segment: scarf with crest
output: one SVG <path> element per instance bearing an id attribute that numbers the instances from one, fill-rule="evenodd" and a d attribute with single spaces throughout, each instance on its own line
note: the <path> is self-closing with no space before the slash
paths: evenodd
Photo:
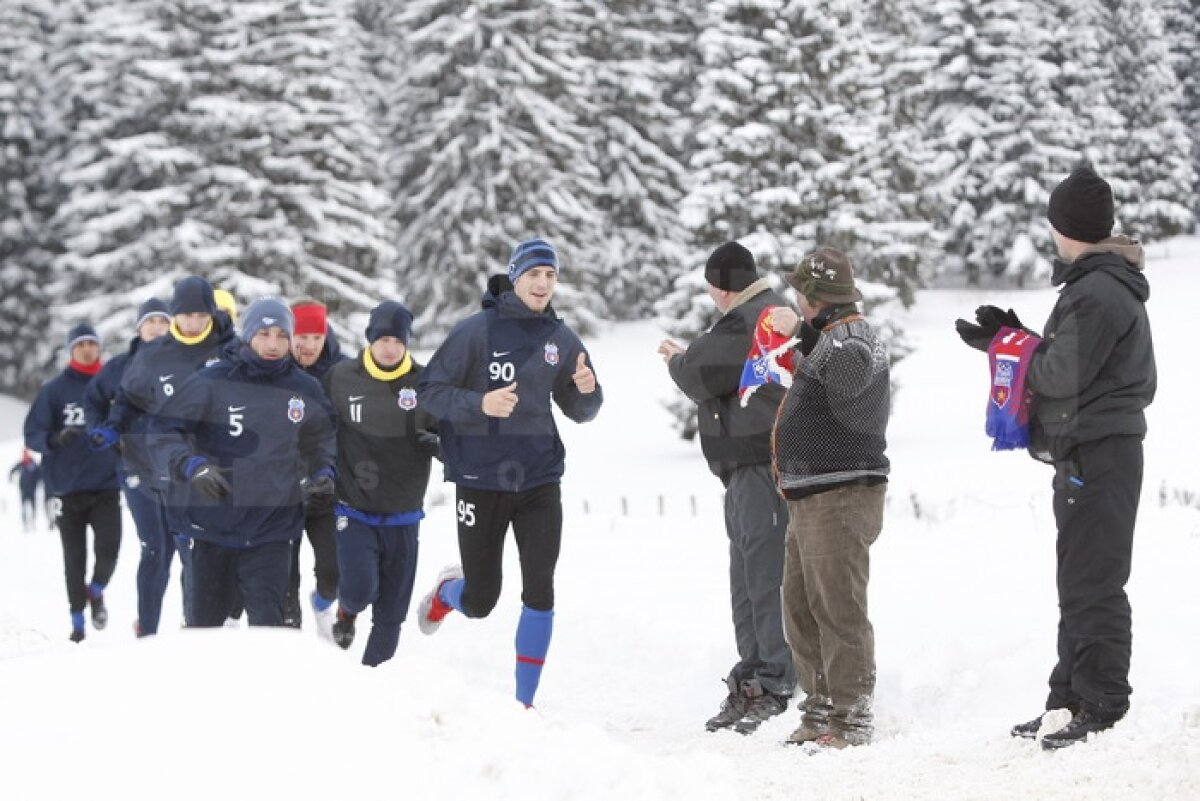
<path id="1" fill-rule="evenodd" d="M 986 418 L 986 433 L 993 438 L 992 450 L 1010 450 L 1027 447 L 1029 443 L 1029 409 L 1032 393 L 1026 386 L 1027 373 L 1033 355 L 1042 339 L 1032 334 L 1009 327 L 1001 327 L 988 348 L 991 385 Z"/>

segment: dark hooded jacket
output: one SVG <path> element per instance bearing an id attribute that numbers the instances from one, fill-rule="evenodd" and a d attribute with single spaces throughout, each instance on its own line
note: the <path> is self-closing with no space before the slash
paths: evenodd
<path id="1" fill-rule="evenodd" d="M 1144 256 L 1140 243 L 1118 235 L 1092 246 L 1073 262 L 1056 262 L 1051 283 L 1063 287 L 1044 329 L 1043 341 L 1031 363 L 1027 380 L 1034 393 L 1030 424 L 1031 454 L 1044 461 L 1068 460 L 1077 445 L 1111 436 L 1144 436 L 1146 429 L 1144 410 L 1153 400 L 1156 389 L 1156 368 L 1150 326 L 1145 306 L 1149 296 L 1149 284 L 1143 272 Z"/>

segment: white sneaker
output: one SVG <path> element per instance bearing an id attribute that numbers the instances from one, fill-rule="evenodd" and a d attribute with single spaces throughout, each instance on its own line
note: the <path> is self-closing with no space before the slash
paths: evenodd
<path id="1" fill-rule="evenodd" d="M 417 611 L 417 622 L 420 630 L 423 634 L 430 635 L 437 631 L 442 621 L 453 608 L 447 606 L 437 597 L 437 593 L 445 582 L 462 578 L 463 574 L 461 565 L 453 565 L 444 568 L 439 574 L 432 590 L 421 599 Z"/>
<path id="2" fill-rule="evenodd" d="M 315 624 L 317 633 L 320 638 L 333 642 L 332 628 L 336 613 L 336 602 L 331 602 L 323 611 L 318 608 L 316 601 L 318 594 L 314 589 L 310 596 L 310 604 L 313 610 Z"/>

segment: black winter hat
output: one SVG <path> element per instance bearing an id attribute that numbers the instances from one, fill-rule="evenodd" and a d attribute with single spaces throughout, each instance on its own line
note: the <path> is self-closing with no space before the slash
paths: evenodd
<path id="1" fill-rule="evenodd" d="M 161 316 L 169 319 L 170 316 L 167 304 L 157 297 L 150 297 L 140 305 L 137 314 L 137 318 L 134 328 L 137 329 L 149 318 L 153 316 Z"/>
<path id="2" fill-rule="evenodd" d="M 738 292 L 744 290 L 759 278 L 754 258 L 751 252 L 736 241 L 730 241 L 716 248 L 708 258 L 705 268 L 705 278 L 709 284 L 719 289 Z"/>
<path id="3" fill-rule="evenodd" d="M 366 336 L 368 343 L 372 343 L 384 336 L 391 336 L 400 340 L 407 346 L 411 335 L 413 319 L 412 313 L 401 303 L 394 301 L 384 301 L 372 310 L 366 330 Z"/>
<path id="4" fill-rule="evenodd" d="M 1111 236 L 1114 223 L 1114 205 L 1111 187 L 1089 167 L 1078 167 L 1052 191 L 1049 199 L 1047 216 L 1052 226 L 1062 235 L 1080 242 L 1095 243 Z"/>
<path id="5" fill-rule="evenodd" d="M 76 343 L 91 341 L 99 344 L 101 341 L 95 329 L 91 324 L 84 322 L 76 325 L 69 330 L 67 337 L 67 350 L 70 351 Z"/>
<path id="6" fill-rule="evenodd" d="M 189 276 L 176 283 L 169 311 L 173 315 L 192 313 L 206 313 L 214 316 L 217 309 L 211 284 L 200 276 Z"/>

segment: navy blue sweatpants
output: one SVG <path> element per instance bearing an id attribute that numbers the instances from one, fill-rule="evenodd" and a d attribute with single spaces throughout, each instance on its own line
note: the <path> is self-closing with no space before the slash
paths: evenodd
<path id="1" fill-rule="evenodd" d="M 372 605 L 372 627 L 362 659 L 364 665 L 375 666 L 390 659 L 396 651 L 401 625 L 406 617 L 413 591 L 418 553 L 418 524 L 399 526 L 372 526 L 349 517 L 339 517 L 346 525 L 337 532 L 337 557 L 339 572 L 338 596 L 341 609 L 350 614 L 357 614 Z"/>
<path id="2" fill-rule="evenodd" d="M 193 618 L 187 625 L 197 627 L 218 627 L 223 625 L 233 605 L 235 589 L 241 589 L 248 622 L 250 626 L 283 626 L 284 599 L 287 591 L 292 543 L 284 540 L 242 549 L 224 546 L 193 538 L 191 556 L 191 606 Z"/>
<path id="3" fill-rule="evenodd" d="M 164 510 L 159 493 L 131 475 L 125 482 L 123 490 L 127 505 L 133 518 L 141 547 L 141 552 L 137 574 L 138 614 L 138 636 L 155 635 L 159 626 L 163 599 L 169 582 L 172 559 L 176 550 L 174 537 L 168 535 Z"/>

